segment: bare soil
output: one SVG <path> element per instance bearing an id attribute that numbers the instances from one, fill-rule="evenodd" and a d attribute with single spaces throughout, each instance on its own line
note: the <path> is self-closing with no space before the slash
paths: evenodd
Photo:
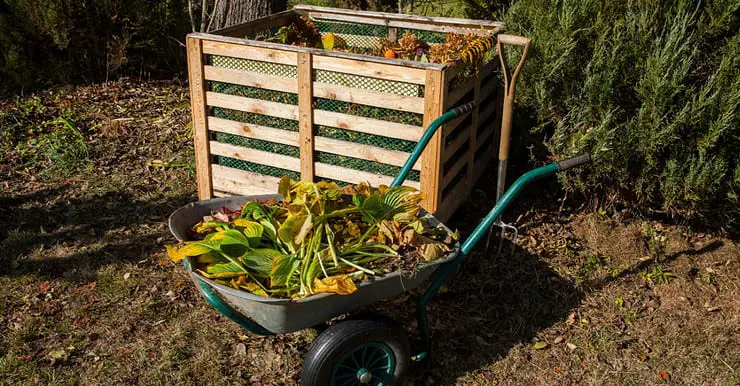
<path id="1" fill-rule="evenodd" d="M 1 149 L 0 180 L 0 384 L 294 384 L 299 381 L 302 356 L 318 333 L 314 330 L 269 337 L 252 336 L 205 304 L 181 267 L 167 260 L 163 245 L 174 242 L 165 220 L 175 208 L 196 199 L 192 160 L 187 90 L 177 83 L 124 81 L 105 85 L 54 90 L 37 95 L 48 110 L 38 118 L 53 119 L 62 102 L 78 106 L 78 125 L 90 147 L 89 161 L 82 169 L 63 175 L 48 172 L 49 161 L 24 155 L 31 137 L 16 139 L 23 146 Z M 661 384 L 731 385 L 740 383 L 740 247 L 732 240 L 630 216 L 630 212 L 599 209 L 595 213 L 557 201 L 563 196 L 552 181 L 534 186 L 504 218 L 520 227 L 520 238 L 500 256 L 479 246 L 430 306 L 429 315 L 435 344 L 432 356 L 411 368 L 408 384 L 553 384 Z M 405 327 L 412 338 L 417 335 L 414 309 L 419 290 L 365 309 L 389 316 Z M 489 183 L 482 183 L 469 202 L 448 224 L 466 236 L 490 207 Z M 23 100 L 0 102 L 0 114 L 16 115 Z"/>

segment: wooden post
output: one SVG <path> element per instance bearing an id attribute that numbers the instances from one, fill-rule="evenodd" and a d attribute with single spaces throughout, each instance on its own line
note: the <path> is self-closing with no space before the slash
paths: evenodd
<path id="1" fill-rule="evenodd" d="M 422 205 L 429 213 L 436 213 L 439 208 L 441 191 L 440 181 L 443 166 L 441 161 L 443 140 L 443 135 L 444 128 L 440 127 L 430 141 L 422 154 L 421 161 L 422 163 L 420 181 L 420 190 L 424 193 L 425 197 Z M 426 69 L 425 94 L 425 106 L 423 120 L 423 125 L 425 129 L 431 124 L 431 122 L 441 115 L 444 104 L 446 87 L 445 86 L 445 71 Z"/>
<path id="2" fill-rule="evenodd" d="M 313 113 L 313 89 L 312 66 L 312 54 L 308 52 L 299 52 L 297 60 L 298 100 L 299 117 L 300 167 L 302 180 L 313 182 L 315 173 L 314 164 Z"/>
<path id="3" fill-rule="evenodd" d="M 186 45 L 190 88 L 192 119 L 194 138 L 195 161 L 196 165 L 198 196 L 200 200 L 213 199 L 212 173 L 210 158 L 207 117 L 207 107 L 205 99 L 205 83 L 203 75 L 203 60 L 202 41 L 196 38 L 188 37 Z"/>

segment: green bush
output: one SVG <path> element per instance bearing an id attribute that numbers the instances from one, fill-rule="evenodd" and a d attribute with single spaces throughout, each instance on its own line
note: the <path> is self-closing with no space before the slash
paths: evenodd
<path id="1" fill-rule="evenodd" d="M 517 108 L 535 112 L 538 124 L 531 132 L 543 140 L 550 154 L 560 157 L 589 151 L 596 157 L 593 166 L 582 172 L 569 174 L 562 179 L 567 188 L 604 194 L 642 209 L 664 211 L 679 218 L 703 220 L 728 229 L 738 226 L 740 210 L 740 138 L 738 134 L 738 105 L 740 101 L 740 39 L 738 35 L 740 3 L 735 0 L 679 1 L 640 0 L 628 1 L 573 0 L 515 0 L 503 16 L 507 32 L 531 37 L 533 44 L 529 60 L 517 86 Z M 467 7 L 478 12 L 487 7 Z"/>

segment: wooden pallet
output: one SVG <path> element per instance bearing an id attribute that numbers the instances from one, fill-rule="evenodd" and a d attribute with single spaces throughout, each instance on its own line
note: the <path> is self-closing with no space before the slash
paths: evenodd
<path id="1" fill-rule="evenodd" d="M 472 112 L 444 125 L 433 138 L 414 169 L 420 172 L 419 181 L 407 181 L 405 185 L 417 187 L 425 193 L 423 207 L 444 221 L 468 198 L 474 183 L 483 173 L 496 149 L 501 104 L 500 89 L 495 75 L 498 65 L 495 57 L 480 66 L 477 77 L 458 79 L 463 65 L 443 65 L 292 46 L 246 39 L 245 36 L 285 25 L 293 14 L 301 14 L 317 20 L 384 26 L 392 39 L 403 28 L 439 32 L 494 34 L 502 27 L 497 22 L 353 11 L 299 5 L 294 9 L 210 34 L 194 33 L 187 36 L 187 48 L 199 199 L 228 195 L 275 193 L 279 178 L 215 164 L 212 157 L 220 156 L 300 173 L 301 180 L 329 179 L 352 183 L 389 184 L 393 177 L 320 162 L 316 158 L 317 151 L 400 167 L 408 156 L 407 152 L 316 135 L 314 127 L 318 125 L 406 141 L 418 141 L 427 125 L 450 108 L 475 99 L 481 103 Z M 418 126 L 313 108 L 315 97 L 423 115 L 422 124 Z M 328 83 L 315 80 L 317 71 L 343 76 L 394 82 L 404 86 L 423 86 L 423 96 L 344 84 L 340 82 Z M 297 105 L 211 91 L 210 82 L 297 94 Z M 298 131 L 293 131 L 216 117 L 211 113 L 214 108 L 264 115 L 298 122 Z M 212 133 L 224 133 L 298 148 L 300 158 L 214 141 Z M 295 76 L 284 76 L 217 65 L 208 57 L 215 57 L 284 65 L 295 70 Z"/>

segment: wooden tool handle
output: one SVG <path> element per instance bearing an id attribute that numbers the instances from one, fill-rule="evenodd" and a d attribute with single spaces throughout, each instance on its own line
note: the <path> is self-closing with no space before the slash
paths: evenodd
<path id="1" fill-rule="evenodd" d="M 502 122 L 499 151 L 499 160 L 504 161 L 508 159 L 510 138 L 513 116 L 514 93 L 516 81 L 523 66 L 527 59 L 530 46 L 531 39 L 526 37 L 511 35 L 499 34 L 497 37 L 497 52 L 501 63 L 502 71 L 504 75 L 504 102 L 502 118 Z M 511 76 L 503 55 L 503 49 L 502 44 L 507 44 L 520 46 L 524 47 L 521 58 L 513 74 Z"/>

